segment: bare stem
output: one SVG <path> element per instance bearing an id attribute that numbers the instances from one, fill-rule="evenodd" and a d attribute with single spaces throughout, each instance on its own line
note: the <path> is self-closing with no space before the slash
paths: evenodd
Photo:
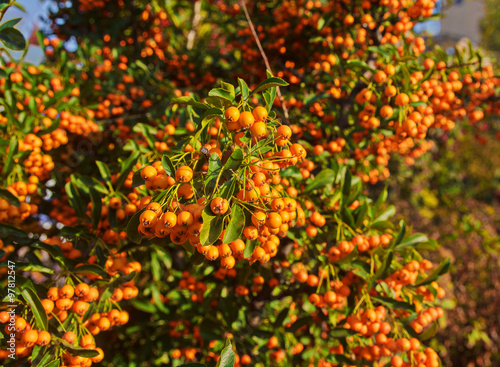
<path id="1" fill-rule="evenodd" d="M 250 28 L 258 47 L 267 69 L 272 73 L 272 70 L 267 57 L 256 32 L 255 28 L 251 19 L 246 5 L 244 0 L 239 0 L 239 4 L 243 9 L 247 20 L 249 24 Z M 289 116 L 288 111 L 286 107 L 285 102 L 280 90 L 279 85 L 277 88 L 277 94 L 282 106 L 285 118 L 288 124 L 289 122 Z"/>
<path id="2" fill-rule="evenodd" d="M 192 20 L 192 28 L 189 32 L 187 42 L 187 49 L 190 50 L 193 48 L 195 40 L 197 28 L 198 28 L 201 18 L 201 6 L 202 2 L 203 1 L 199 0 L 195 2 L 193 12 L 194 12 Z"/>

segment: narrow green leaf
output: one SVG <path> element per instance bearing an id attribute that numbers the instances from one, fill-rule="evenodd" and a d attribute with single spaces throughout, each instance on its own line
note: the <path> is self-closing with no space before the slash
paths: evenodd
<path id="1" fill-rule="evenodd" d="M 208 109 L 210 107 L 209 106 L 201 102 L 197 101 L 192 97 L 186 96 L 182 96 L 184 97 L 177 97 L 172 99 L 171 102 L 172 103 L 188 105 L 192 106 L 196 108 L 204 109 Z"/>
<path id="2" fill-rule="evenodd" d="M 20 202 L 18 198 L 9 191 L 5 189 L 0 189 L 0 197 L 2 197 L 7 200 L 8 203 L 17 207 L 20 205 Z"/>
<path id="3" fill-rule="evenodd" d="M 293 166 L 289 167 L 288 167 L 281 171 L 280 172 L 280 176 L 282 177 L 286 177 L 293 178 L 298 180 L 302 180 L 303 179 L 302 175 L 300 171 L 297 167 Z"/>
<path id="4" fill-rule="evenodd" d="M 372 296 L 371 295 L 371 299 L 373 302 L 377 302 L 391 309 L 401 309 L 409 311 L 415 311 L 415 306 L 412 304 L 401 301 L 398 301 L 388 297 Z"/>
<path id="5" fill-rule="evenodd" d="M 357 332 L 353 330 L 349 329 L 337 328 L 339 329 L 334 329 L 329 332 L 328 335 L 331 337 L 339 339 L 345 338 L 349 336 L 357 334 Z"/>
<path id="6" fill-rule="evenodd" d="M 76 274 L 90 274 L 100 276 L 105 279 L 109 278 L 109 274 L 107 273 L 105 269 L 98 265 L 94 264 L 87 264 L 76 267 L 72 272 Z"/>
<path id="7" fill-rule="evenodd" d="M 91 349 L 87 349 L 75 346 L 71 344 L 70 344 L 64 340 L 54 336 L 52 338 L 58 343 L 63 346 L 65 350 L 69 351 L 69 353 L 73 356 L 80 356 L 86 358 L 91 358 L 95 357 L 100 354 L 99 353 L 98 351 Z"/>
<path id="8" fill-rule="evenodd" d="M 315 177 L 312 182 L 311 182 L 306 186 L 305 190 L 306 192 L 315 190 L 323 187 L 329 184 L 333 184 L 334 178 L 335 178 L 335 174 L 333 170 L 329 169 L 324 169 L 317 175 Z"/>
<path id="9" fill-rule="evenodd" d="M 120 175 L 116 181 L 116 190 L 118 191 L 124 183 L 126 180 L 129 174 L 132 170 L 138 159 L 140 155 L 140 152 L 134 151 L 125 161 L 121 162 L 121 164 Z"/>
<path id="10" fill-rule="evenodd" d="M 280 78 L 275 77 L 271 77 L 260 83 L 250 94 L 251 95 L 258 93 L 266 89 L 272 88 L 273 87 L 286 86 L 290 85 L 287 82 Z"/>
<path id="11" fill-rule="evenodd" d="M 382 279 L 386 278 L 388 270 L 389 270 L 391 265 L 394 258 L 394 253 L 391 251 L 385 258 L 380 267 L 375 274 L 374 278 L 378 280 L 378 279 Z"/>
<path id="12" fill-rule="evenodd" d="M 101 176 L 108 185 L 111 189 L 112 188 L 111 181 L 111 173 L 107 164 L 101 161 L 96 161 L 96 164 L 98 168 L 101 175 Z"/>
<path id="13" fill-rule="evenodd" d="M 240 89 L 242 100 L 245 101 L 248 99 L 249 95 L 249 89 L 247 84 L 243 79 L 239 78 L 238 77 L 238 82 Z"/>
<path id="14" fill-rule="evenodd" d="M 437 333 L 438 329 L 438 324 L 437 322 L 433 322 L 431 326 L 429 327 L 422 333 L 418 336 L 418 339 L 423 341 L 431 338 Z"/>
<path id="15" fill-rule="evenodd" d="M 7 157 L 4 163 L 4 166 L 2 170 L 2 177 L 6 177 L 12 170 L 12 167 L 14 163 L 14 161 L 13 157 L 17 154 L 18 150 L 18 140 L 16 139 L 11 139 L 9 146 L 8 151 Z"/>
<path id="16" fill-rule="evenodd" d="M 18 23 L 20 22 L 22 18 L 14 18 L 5 22 L 0 25 L 0 30 L 5 29 L 3 28 L 8 28 L 13 27 Z"/>
<path id="17" fill-rule="evenodd" d="M 38 296 L 33 289 L 29 288 L 24 288 L 21 290 L 21 294 L 26 301 L 29 305 L 34 316 L 36 321 L 36 328 L 39 330 L 47 330 L 48 326 L 48 319 L 46 313 L 42 304 Z"/>
<path id="18" fill-rule="evenodd" d="M 78 217 L 83 217 L 85 212 L 83 206 L 82 200 L 79 192 L 77 187 L 76 186 L 73 182 L 67 182 L 65 186 L 65 190 L 68 197 L 68 200 L 71 206 L 75 211 Z"/>
<path id="19" fill-rule="evenodd" d="M 395 207 L 394 205 L 390 205 L 387 209 L 380 214 L 373 222 L 374 223 L 384 221 L 390 218 L 395 215 L 396 212 Z"/>
<path id="20" fill-rule="evenodd" d="M 93 226 L 93 230 L 95 231 L 98 227 L 99 222 L 100 222 L 102 210 L 102 203 L 101 198 L 98 192 L 94 189 L 90 187 L 89 189 L 89 193 L 91 198 L 92 203 L 91 218 Z"/>
<path id="21" fill-rule="evenodd" d="M 227 173 L 226 177 L 232 177 L 233 175 L 231 171 L 236 171 L 241 165 L 243 161 L 243 152 L 240 148 L 236 148 L 228 159 L 226 163 L 224 164 L 223 169 L 224 173 Z"/>
<path id="22" fill-rule="evenodd" d="M 200 235 L 200 242 L 203 246 L 207 246 L 212 244 L 219 239 L 223 229 L 223 219 L 219 216 L 214 215 L 208 205 L 202 213 L 203 223 Z"/>
<path id="23" fill-rule="evenodd" d="M 142 239 L 142 235 L 138 233 L 138 227 L 140 223 L 140 216 L 145 209 L 144 207 L 143 209 L 134 214 L 130 220 L 127 226 L 127 238 L 133 242 L 139 244 L 140 244 Z"/>
<path id="24" fill-rule="evenodd" d="M 238 204 L 234 203 L 231 208 L 231 218 L 225 232 L 223 239 L 223 243 L 230 243 L 234 241 L 240 237 L 242 233 L 245 226 L 245 214 L 242 208 Z"/>
<path id="25" fill-rule="evenodd" d="M 402 219 L 400 222 L 400 230 L 398 234 L 394 240 L 388 247 L 389 250 L 391 250 L 395 248 L 395 246 L 399 245 L 403 239 L 406 233 L 406 225 Z"/>
<path id="26" fill-rule="evenodd" d="M 425 235 L 421 233 L 417 233 L 403 240 L 397 245 L 395 247 L 396 251 L 397 250 L 409 247 L 413 247 L 419 244 L 429 241 L 428 237 Z"/>
<path id="27" fill-rule="evenodd" d="M 208 170 L 206 175 L 205 182 L 206 193 L 213 193 L 216 187 L 217 179 L 220 173 L 222 168 L 222 164 L 220 158 L 216 153 L 212 153 L 209 160 Z"/>
<path id="28" fill-rule="evenodd" d="M 165 173 L 171 177 L 175 177 L 175 169 L 173 164 L 169 157 L 167 155 L 163 155 L 161 162 L 162 164 L 163 169 L 167 172 Z"/>
<path id="29" fill-rule="evenodd" d="M 436 280 L 442 275 L 448 272 L 451 265 L 451 261 L 448 257 L 448 259 L 443 260 L 439 267 L 434 270 L 428 277 L 417 283 L 412 286 L 417 287 L 429 284 Z"/>

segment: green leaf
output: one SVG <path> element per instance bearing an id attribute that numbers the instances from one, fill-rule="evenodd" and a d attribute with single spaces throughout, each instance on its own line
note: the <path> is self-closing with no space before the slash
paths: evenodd
<path id="1" fill-rule="evenodd" d="M 387 209 L 380 214 L 373 222 L 374 223 L 384 221 L 392 217 L 396 212 L 395 207 L 394 205 L 390 205 Z"/>
<path id="2" fill-rule="evenodd" d="M 33 244 L 32 243 L 31 247 L 41 249 L 45 251 L 52 256 L 53 259 L 64 269 L 66 269 L 65 260 L 63 253 L 60 247 L 59 246 L 51 245 L 41 242 L 37 242 Z"/>
<path id="3" fill-rule="evenodd" d="M 235 356 L 233 351 L 231 342 L 230 342 L 228 338 L 226 341 L 226 345 L 222 351 L 219 359 L 216 365 L 216 367 L 233 367 L 235 363 Z"/>
<path id="4" fill-rule="evenodd" d="M 311 182 L 306 186 L 305 190 L 306 192 L 315 190 L 323 187 L 329 184 L 333 184 L 334 179 L 335 175 L 334 171 L 331 169 L 326 169 L 321 171 L 318 175 L 316 175 L 312 182 Z"/>
<path id="5" fill-rule="evenodd" d="M 101 176 L 111 189 L 112 189 L 111 178 L 111 173 L 107 164 L 101 161 L 96 161 L 96 164 L 100 172 Z"/>
<path id="6" fill-rule="evenodd" d="M 228 172 L 227 173 L 228 178 L 229 177 L 233 177 L 233 173 L 230 171 L 236 171 L 241 165 L 243 161 L 243 152 L 240 148 L 236 148 L 227 161 L 224 165 L 223 168 L 224 173 Z"/>
<path id="7" fill-rule="evenodd" d="M 361 60 L 351 60 L 347 62 L 346 67 L 346 68 L 350 69 L 357 68 L 367 69 L 373 71 L 377 71 L 371 67 L 365 62 Z"/>
<path id="8" fill-rule="evenodd" d="M 298 180 L 302 180 L 303 179 L 302 175 L 297 167 L 293 166 L 289 167 L 288 167 L 281 171 L 280 172 L 280 176 L 282 177 L 286 177 L 293 178 Z"/>
<path id="9" fill-rule="evenodd" d="M 0 30 L 2 30 L 6 28 L 14 27 L 22 18 L 14 18 L 5 22 L 0 25 Z"/>
<path id="10" fill-rule="evenodd" d="M 20 202 L 18 198 L 9 191 L 5 189 L 0 189 L 0 197 L 2 197 L 7 200 L 8 203 L 17 207 L 20 205 Z"/>
<path id="11" fill-rule="evenodd" d="M 358 256 L 359 253 L 357 245 L 356 245 L 354 249 L 346 256 L 336 261 L 335 260 L 335 264 L 347 264 L 349 263 Z"/>
<path id="12" fill-rule="evenodd" d="M 189 141 L 191 146 L 196 147 L 200 136 L 203 131 L 209 124 L 211 122 L 216 118 L 222 118 L 224 114 L 224 111 L 220 108 L 211 108 L 207 110 L 206 110 L 201 119 L 201 121 L 197 128 L 193 136 Z"/>
<path id="13" fill-rule="evenodd" d="M 225 90 L 221 88 L 215 88 L 211 90 L 210 90 L 208 94 L 210 97 L 214 97 L 228 101 L 231 103 L 235 102 L 234 101 L 234 97 L 230 92 Z"/>
<path id="14" fill-rule="evenodd" d="M 16 265 L 16 269 L 19 270 L 25 271 L 32 272 L 36 271 L 37 272 L 49 274 L 54 274 L 55 272 L 54 270 L 45 266 L 36 264 L 28 263 L 17 263 Z"/>
<path id="15" fill-rule="evenodd" d="M 411 80 L 411 74 L 406 64 L 402 63 L 403 64 L 400 64 L 402 72 L 403 70 L 404 82 L 403 80 L 404 91 L 409 91 L 410 84 Z"/>
<path id="16" fill-rule="evenodd" d="M 412 286 L 417 287 L 429 284 L 436 280 L 443 274 L 444 274 L 448 272 L 451 265 L 451 260 L 448 258 L 443 261 L 438 268 L 433 271 L 428 277 L 417 283 Z"/>
<path id="17" fill-rule="evenodd" d="M 131 300 L 130 299 L 130 304 L 131 302 L 132 306 L 141 311 L 153 314 L 155 314 L 157 310 L 155 306 L 148 301 L 143 300 L 139 300 L 135 298 Z"/>
<path id="18" fill-rule="evenodd" d="M 83 206 L 83 205 L 80 194 L 76 185 L 72 182 L 67 182 L 65 186 L 65 190 L 68 197 L 68 200 L 71 206 L 75 211 L 76 215 L 79 217 L 83 217 L 85 212 Z"/>
<path id="19" fill-rule="evenodd" d="M 132 216 L 127 226 L 127 238 L 131 241 L 135 243 L 140 244 L 142 239 L 142 235 L 138 232 L 138 227 L 140 223 L 140 216 L 145 209 L 146 208 L 143 208 Z"/>
<path id="20" fill-rule="evenodd" d="M 196 108 L 204 109 L 208 109 L 210 107 L 209 106 L 201 102 L 197 101 L 192 97 L 186 96 L 182 96 L 184 97 L 177 97 L 172 99 L 171 102 L 172 103 L 188 105 L 192 106 Z"/>
<path id="21" fill-rule="evenodd" d="M 39 330 L 47 330 L 48 326 L 48 319 L 46 313 L 42 304 L 38 296 L 33 289 L 29 288 L 25 288 L 21 290 L 21 294 L 26 301 L 29 305 L 34 316 L 36 321 L 36 328 Z"/>
<path id="22" fill-rule="evenodd" d="M 223 184 L 220 187 L 218 191 L 218 195 L 223 198 L 227 200 L 229 200 L 233 194 L 236 186 L 236 178 L 232 178 L 231 180 L 227 181 Z"/>
<path id="23" fill-rule="evenodd" d="M 16 7 L 23 12 L 26 13 L 26 11 L 24 7 L 16 1 L 16 2 L 12 5 Z"/>
<path id="24" fill-rule="evenodd" d="M 120 176 L 118 178 L 116 182 L 116 190 L 118 191 L 124 183 L 126 181 L 127 177 L 132 170 L 138 159 L 140 155 L 140 152 L 134 151 L 125 161 L 121 162 Z"/>
<path id="25" fill-rule="evenodd" d="M 17 51 L 23 51 L 26 47 L 26 42 L 21 32 L 14 28 L 5 28 L 0 30 L 0 41 L 8 48 Z"/>
<path id="26" fill-rule="evenodd" d="M 162 166 L 166 173 L 171 177 L 175 177 L 175 169 L 172 162 L 168 156 L 167 155 L 163 155 L 162 160 L 161 159 Z"/>
<path id="27" fill-rule="evenodd" d="M 53 353 L 49 353 L 49 347 L 47 346 L 43 347 L 37 346 L 33 348 L 32 357 L 31 363 L 33 367 L 44 367 L 55 361 L 50 362 L 53 358 Z"/>
<path id="28" fill-rule="evenodd" d="M 255 94 L 267 89 L 274 87 L 284 86 L 288 86 L 289 85 L 287 82 L 280 78 L 275 77 L 271 77 L 260 83 L 250 94 L 251 95 Z"/>
<path id="29" fill-rule="evenodd" d="M 348 329 L 338 328 L 339 329 L 334 329 L 329 332 L 328 335 L 331 337 L 339 339 L 345 338 L 352 335 L 355 335 L 357 332 L 353 330 Z"/>
<path id="30" fill-rule="evenodd" d="M 239 78 L 238 79 L 238 83 L 239 85 L 242 98 L 243 101 L 245 101 L 248 99 L 249 95 L 249 89 L 247 84 L 243 79 Z"/>
<path id="31" fill-rule="evenodd" d="M 16 153 L 17 155 L 18 149 L 18 140 L 14 138 L 15 139 L 11 139 L 8 150 L 7 158 L 5 162 L 4 161 L 4 166 L 2 170 L 2 177 L 6 177 L 12 170 L 12 167 L 14 163 L 14 159 L 13 158 Z"/>
<path id="32" fill-rule="evenodd" d="M 374 209 L 377 210 L 380 206 L 383 203 L 387 200 L 388 194 L 387 186 L 385 186 L 383 190 L 377 199 L 377 200 L 374 205 Z"/>
<path id="33" fill-rule="evenodd" d="M 59 359 L 55 359 L 57 360 L 54 360 L 42 366 L 45 367 L 59 367 L 60 365 L 61 360 Z"/>
<path id="34" fill-rule="evenodd" d="M 429 241 L 428 237 L 425 235 L 421 233 L 417 233 L 407 238 L 402 241 L 397 245 L 395 247 L 396 250 L 415 246 L 421 243 L 423 243 Z"/>
<path id="35" fill-rule="evenodd" d="M 415 311 L 415 306 L 412 304 L 407 303 L 402 301 L 398 301 L 388 297 L 374 296 L 370 297 L 373 302 L 377 302 L 391 309 L 401 309 L 409 311 Z"/>
<path id="36" fill-rule="evenodd" d="M 209 206 L 206 206 L 202 213 L 203 224 L 200 235 L 200 242 L 203 246 L 207 246 L 212 244 L 217 241 L 221 234 L 223 229 L 223 218 L 220 217 L 213 214 Z"/>
<path id="37" fill-rule="evenodd" d="M 138 123 L 133 127 L 133 131 L 137 133 L 141 133 L 145 138 L 147 142 L 150 149 L 156 152 L 156 148 L 154 144 L 155 141 L 150 130 L 152 127 L 149 126 L 142 123 Z"/>
<path id="38" fill-rule="evenodd" d="M 274 323 L 274 327 L 277 328 L 281 327 L 284 321 L 288 315 L 288 312 L 291 310 L 287 307 L 285 307 L 278 315 Z"/>
<path id="39" fill-rule="evenodd" d="M 217 179 L 220 173 L 222 168 L 222 164 L 220 159 L 217 153 L 212 153 L 210 157 L 209 162 L 208 168 L 205 180 L 205 184 L 206 192 L 213 193 L 216 187 Z"/>
<path id="40" fill-rule="evenodd" d="M 188 364 L 183 364 L 177 367 L 208 367 L 204 364 L 198 363 L 186 363 Z"/>
<path id="41" fill-rule="evenodd" d="M 312 316 L 306 316 L 304 317 L 299 319 L 293 323 L 290 327 L 286 328 L 286 331 L 289 332 L 294 332 L 300 328 L 306 325 L 310 325 L 313 323 L 313 319 Z"/>
<path id="42" fill-rule="evenodd" d="M 406 232 L 406 225 L 402 219 L 400 222 L 400 231 L 393 242 L 388 247 L 389 251 L 390 250 L 394 249 L 394 247 L 400 244 L 404 237 Z"/>
<path id="43" fill-rule="evenodd" d="M 85 264 L 75 268 L 72 272 L 76 274 L 90 274 L 100 276 L 104 278 L 104 279 L 109 278 L 109 274 L 107 273 L 105 269 L 98 265 L 94 264 Z"/>
<path id="44" fill-rule="evenodd" d="M 240 237 L 242 233 L 245 226 L 245 214 L 242 208 L 238 204 L 234 203 L 231 208 L 231 218 L 224 235 L 223 239 L 223 243 L 230 243 L 234 241 Z"/>
<path id="45" fill-rule="evenodd" d="M 345 171 L 341 185 L 342 187 L 342 205 L 344 208 L 347 204 L 347 200 L 349 196 L 351 188 L 351 184 L 352 176 L 350 170 L 346 167 L 344 167 Z"/>
<path id="46" fill-rule="evenodd" d="M 419 339 L 423 341 L 431 338 L 437 333 L 438 329 L 438 324 L 437 322 L 433 322 L 432 325 L 419 335 L 418 338 Z"/>
<path id="47" fill-rule="evenodd" d="M 374 277 L 376 279 L 384 279 L 387 275 L 388 270 L 389 270 L 391 265 L 394 258 L 394 253 L 391 251 L 385 258 L 383 262 L 379 268 L 377 270 Z"/>
<path id="48" fill-rule="evenodd" d="M 73 346 L 75 345 L 70 344 L 64 340 L 54 336 L 51 338 L 53 339 L 58 343 L 62 345 L 72 356 L 80 356 L 86 358 L 91 358 L 95 357 L 100 354 L 99 353 L 98 351 L 91 349 L 87 349 L 79 347 Z"/>
<path id="49" fill-rule="evenodd" d="M 134 188 L 142 185 L 146 183 L 145 182 L 143 178 L 141 176 L 141 170 L 137 170 L 133 175 L 132 182 L 132 187 L 134 187 Z"/>
<path id="50" fill-rule="evenodd" d="M 221 84 L 221 88 L 226 91 L 230 93 L 232 96 L 234 101 L 235 95 L 235 89 L 233 85 L 229 83 L 222 81 Z"/>
<path id="51" fill-rule="evenodd" d="M 357 213 L 358 213 L 356 218 L 355 223 L 356 228 L 361 227 L 366 216 L 368 212 L 368 204 L 365 202 L 358 208 Z"/>
<path id="52" fill-rule="evenodd" d="M 90 187 L 89 189 L 89 193 L 91 198 L 92 203 L 91 218 L 93 226 L 93 230 L 95 231 L 98 227 L 99 221 L 100 223 L 102 208 L 102 203 L 101 198 L 98 192 L 94 189 Z"/>
<path id="53" fill-rule="evenodd" d="M 243 255 L 244 255 L 244 258 L 248 258 L 252 255 L 254 250 L 257 245 L 257 241 L 248 241 L 247 240 L 246 245 Z"/>

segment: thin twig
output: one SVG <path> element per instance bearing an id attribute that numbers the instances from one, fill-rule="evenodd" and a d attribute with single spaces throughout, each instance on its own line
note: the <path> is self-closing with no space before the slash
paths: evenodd
<path id="1" fill-rule="evenodd" d="M 244 11 L 247 20 L 262 57 L 267 68 L 272 74 L 272 70 L 267 57 L 258 37 L 244 0 L 239 0 L 239 2 Z M 286 121 L 289 123 L 289 116 L 288 111 L 286 107 L 285 102 L 280 90 L 279 85 L 277 88 L 277 94 L 281 103 Z"/>

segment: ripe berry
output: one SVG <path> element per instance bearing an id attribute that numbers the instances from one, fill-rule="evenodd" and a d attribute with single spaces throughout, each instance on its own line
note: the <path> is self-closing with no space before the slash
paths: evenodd
<path id="1" fill-rule="evenodd" d="M 251 112 L 247 111 L 243 111 L 245 112 L 242 112 L 239 118 L 239 123 L 242 128 L 249 128 L 254 124 L 255 120 L 255 119 Z"/>
<path id="2" fill-rule="evenodd" d="M 276 134 L 276 138 L 277 137 L 285 139 L 290 139 L 292 135 L 292 131 L 290 127 L 286 125 L 280 125 L 282 126 L 278 127 Z"/>
<path id="3" fill-rule="evenodd" d="M 59 297 L 65 299 L 72 298 L 74 295 L 74 289 L 72 285 L 67 284 L 65 285 L 59 289 Z"/>
<path id="4" fill-rule="evenodd" d="M 226 213 L 228 209 L 229 205 L 227 200 L 220 197 L 215 197 L 211 202 L 211 209 L 214 214 L 218 215 L 222 215 Z"/>
<path id="5" fill-rule="evenodd" d="M 262 106 L 258 106 L 253 109 L 252 113 L 254 117 L 256 122 L 265 121 L 268 116 L 268 114 L 267 109 Z"/>
<path id="6" fill-rule="evenodd" d="M 188 182 L 192 179 L 193 175 L 193 172 L 191 168 L 187 166 L 182 166 L 178 168 L 175 175 L 176 175 L 176 180 L 183 183 Z"/>
<path id="7" fill-rule="evenodd" d="M 36 343 L 39 346 L 45 346 L 49 344 L 51 340 L 51 334 L 47 331 L 43 330 L 38 333 L 38 335 Z"/>
<path id="8" fill-rule="evenodd" d="M 157 176 L 157 171 L 154 167 L 149 165 L 141 169 L 141 177 L 146 181 L 153 178 Z"/>
<path id="9" fill-rule="evenodd" d="M 156 224 L 157 220 L 157 216 L 155 212 L 151 210 L 145 210 L 140 216 L 140 223 L 146 228 L 151 228 Z"/>
<path id="10" fill-rule="evenodd" d="M 229 123 L 238 121 L 240 117 L 240 113 L 237 107 L 232 106 L 225 110 L 225 117 L 228 122 Z"/>

